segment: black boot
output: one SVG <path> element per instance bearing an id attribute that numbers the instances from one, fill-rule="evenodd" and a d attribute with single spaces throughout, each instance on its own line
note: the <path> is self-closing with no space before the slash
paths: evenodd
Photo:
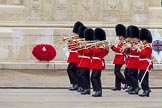
<path id="1" fill-rule="evenodd" d="M 75 84 L 70 88 L 69 89 L 70 91 L 74 91 L 78 89 L 78 85 L 76 84 Z"/>
<path id="2" fill-rule="evenodd" d="M 83 89 L 85 90 L 80 93 L 83 95 L 84 95 L 88 94 L 89 96 L 90 92 L 90 89 Z"/>
<path id="3" fill-rule="evenodd" d="M 117 91 L 117 90 L 120 91 L 121 89 L 122 88 L 115 87 L 110 90 Z"/>
<path id="4" fill-rule="evenodd" d="M 97 91 L 93 94 L 91 95 L 94 97 L 102 97 L 102 91 Z"/>
<path id="5" fill-rule="evenodd" d="M 133 87 L 129 86 L 129 88 L 125 91 L 128 92 L 135 90 L 133 88 Z"/>
<path id="6" fill-rule="evenodd" d="M 149 90 L 144 91 L 142 94 L 139 94 L 140 97 L 149 97 L 149 95 L 151 91 Z"/>
<path id="7" fill-rule="evenodd" d="M 138 88 L 135 88 L 135 90 L 127 92 L 130 94 L 138 94 L 138 93 L 140 90 L 139 86 Z"/>

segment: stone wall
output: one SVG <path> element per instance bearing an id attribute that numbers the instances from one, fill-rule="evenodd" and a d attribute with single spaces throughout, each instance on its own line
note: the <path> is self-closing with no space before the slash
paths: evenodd
<path id="1" fill-rule="evenodd" d="M 0 56 L 0 62 L 32 62 L 36 60 L 31 56 L 31 51 L 34 45 L 41 43 L 46 43 L 54 45 L 57 51 L 57 56 L 55 61 L 59 61 L 66 60 L 66 58 L 62 50 L 64 43 L 62 40 L 63 36 L 72 36 L 72 27 L 75 21 L 81 20 L 87 27 L 91 27 L 93 28 L 98 27 L 102 27 L 106 32 L 108 40 L 113 40 L 118 38 L 115 35 L 114 26 L 118 23 L 122 23 L 126 25 L 134 24 L 140 27 L 147 27 L 154 31 L 157 27 L 162 34 L 162 21 L 162 13 L 160 5 L 160 0 L 100 0 L 0 0 L 0 47 L 1 51 Z M 113 58 L 112 55 L 114 54 L 111 50 L 111 53 L 107 56 L 106 60 L 110 62 Z"/>
<path id="2" fill-rule="evenodd" d="M 63 22 L 67 21 L 72 22 L 72 21 L 81 20 L 87 22 L 92 22 L 113 23 L 119 22 L 136 23 L 146 23 L 148 20 L 147 16 L 149 15 L 148 10 L 148 1 L 144 0 L 92 0 L 42 0 L 1 0 L 0 2 L 1 14 L 3 14 L 3 17 L 0 17 L 1 22 L 2 21 L 21 21 L 26 22 L 31 21 L 46 22 L 59 22 L 59 21 Z"/>

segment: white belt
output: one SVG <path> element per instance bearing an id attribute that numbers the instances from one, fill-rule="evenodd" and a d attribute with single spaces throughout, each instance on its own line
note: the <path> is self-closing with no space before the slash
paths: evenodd
<path id="1" fill-rule="evenodd" d="M 70 52 L 78 53 L 79 52 L 75 51 L 71 50 Z"/>
<path id="2" fill-rule="evenodd" d="M 86 58 L 90 59 L 90 57 L 88 56 L 77 56 L 80 58 Z"/>
<path id="3" fill-rule="evenodd" d="M 124 55 L 121 53 L 114 53 L 117 55 Z"/>
<path id="4" fill-rule="evenodd" d="M 105 65 L 104 59 L 102 59 L 98 57 L 92 57 L 92 59 L 102 60 L 102 66 L 106 66 Z"/>
<path id="5" fill-rule="evenodd" d="M 101 58 L 97 57 L 93 57 L 91 58 L 101 60 Z"/>
<path id="6" fill-rule="evenodd" d="M 139 58 L 139 56 L 131 55 L 128 56 L 130 57 Z"/>
<path id="7" fill-rule="evenodd" d="M 152 60 L 147 58 L 141 58 L 138 60 L 142 61 L 146 61 L 145 60 L 149 62 L 149 63 L 153 61 Z"/>

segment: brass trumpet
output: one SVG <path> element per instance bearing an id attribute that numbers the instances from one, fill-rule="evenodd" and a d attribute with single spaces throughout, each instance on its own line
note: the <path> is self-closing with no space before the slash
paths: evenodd
<path id="1" fill-rule="evenodd" d="M 63 41 L 70 40 L 74 38 L 77 38 L 78 36 L 79 35 L 75 35 L 73 36 L 63 37 Z"/>
<path id="2" fill-rule="evenodd" d="M 77 46 L 73 47 L 73 49 L 76 49 L 77 48 L 81 50 L 85 48 L 90 48 L 95 46 L 99 47 L 103 47 L 107 49 L 108 50 L 109 50 L 109 46 L 112 44 L 115 44 L 115 42 L 109 42 L 108 40 L 104 40 L 102 41 L 78 41 L 78 42 Z"/>
<path id="3" fill-rule="evenodd" d="M 142 42 L 140 41 L 136 42 L 128 42 L 124 43 L 121 49 L 121 52 L 128 51 L 126 50 L 130 48 L 136 50 L 138 49 L 142 49 L 144 46 Z"/>
<path id="4" fill-rule="evenodd" d="M 74 49 L 78 49 L 82 50 L 80 49 L 91 47 L 96 45 L 94 41 L 78 41 L 77 43 L 76 41 L 76 46 L 73 47 L 72 50 Z"/>
<path id="5" fill-rule="evenodd" d="M 78 47 L 78 51 L 88 48 L 91 48 L 97 45 L 94 43 L 89 43 L 85 45 L 83 45 Z"/>
<path id="6" fill-rule="evenodd" d="M 127 52 L 127 50 L 133 46 L 131 42 L 124 42 L 120 50 L 122 52 Z"/>
<path id="7" fill-rule="evenodd" d="M 83 40 L 82 42 L 82 40 L 77 42 L 80 44 L 84 44 L 83 43 L 85 44 L 90 43 L 94 43 L 96 41 L 87 41 Z"/>
<path id="8" fill-rule="evenodd" d="M 78 42 L 82 42 L 86 40 L 84 38 L 80 38 L 75 40 Z"/>
<path id="9" fill-rule="evenodd" d="M 127 52 L 130 47 L 131 49 L 133 45 L 131 41 L 127 38 L 123 40 L 122 43 L 123 44 L 120 50 L 122 52 Z"/>
<path id="10" fill-rule="evenodd" d="M 99 47 L 103 47 L 107 49 L 109 49 L 109 42 L 105 40 L 103 41 L 88 41 L 87 43 L 83 44 L 84 45 L 80 47 L 83 48 L 90 48 L 95 46 Z"/>

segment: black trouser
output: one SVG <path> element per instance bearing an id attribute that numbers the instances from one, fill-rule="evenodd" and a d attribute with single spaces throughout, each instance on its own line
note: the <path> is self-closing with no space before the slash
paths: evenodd
<path id="1" fill-rule="evenodd" d="M 81 79 L 83 83 L 82 82 L 83 86 L 83 89 L 90 89 L 90 69 L 88 68 L 80 68 L 80 70 L 81 74 L 80 74 L 82 79 Z"/>
<path id="2" fill-rule="evenodd" d="M 93 69 L 91 76 L 91 82 L 93 87 L 93 91 L 101 91 L 102 89 L 101 76 L 101 70 L 99 70 Z"/>
<path id="3" fill-rule="evenodd" d="M 115 64 L 115 68 L 114 72 L 115 76 L 115 87 L 119 88 L 120 90 L 121 88 L 121 83 L 125 83 L 125 79 L 123 75 L 120 71 L 122 66 L 122 64 Z"/>
<path id="4" fill-rule="evenodd" d="M 84 88 L 83 82 L 81 74 L 82 68 L 78 67 L 77 70 L 78 83 L 78 86 Z"/>
<path id="5" fill-rule="evenodd" d="M 125 82 L 128 86 L 132 86 L 131 85 L 129 77 L 129 72 L 127 66 L 124 71 L 125 81 Z"/>
<path id="6" fill-rule="evenodd" d="M 136 68 L 128 68 L 128 71 L 129 75 L 128 73 L 131 85 L 131 87 L 136 88 L 138 88 L 139 87 L 138 82 L 138 69 Z"/>
<path id="7" fill-rule="evenodd" d="M 68 67 L 67 68 L 67 72 L 69 77 L 70 83 L 74 85 L 74 84 L 78 84 L 78 80 L 76 72 L 77 70 L 76 63 L 69 63 Z"/>
<path id="8" fill-rule="evenodd" d="M 149 72 L 147 70 L 147 73 L 146 73 L 144 78 L 141 84 L 142 89 L 145 91 L 150 89 L 149 86 Z M 140 70 L 139 75 L 139 80 L 140 82 L 145 72 L 145 70 Z"/>

